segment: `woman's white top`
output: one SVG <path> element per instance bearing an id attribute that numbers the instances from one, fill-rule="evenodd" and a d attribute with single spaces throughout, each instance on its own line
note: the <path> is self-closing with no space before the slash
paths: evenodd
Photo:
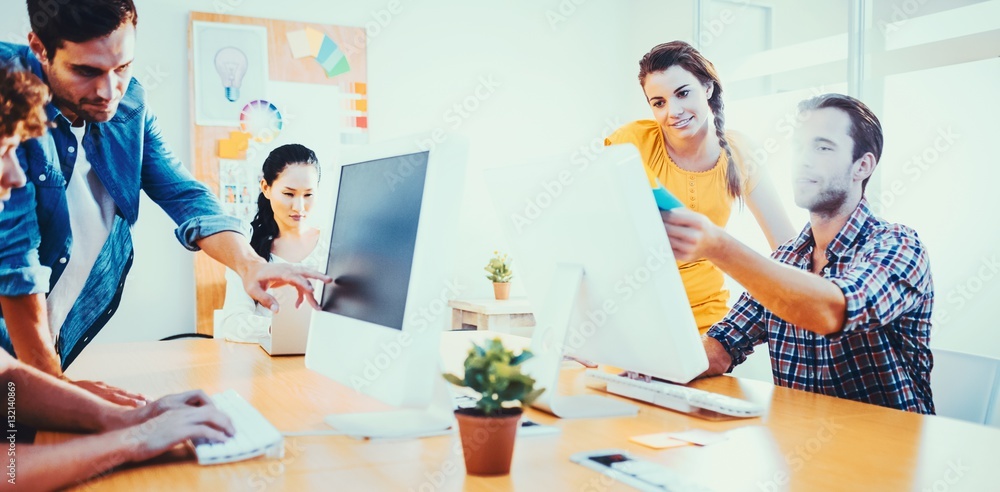
<path id="1" fill-rule="evenodd" d="M 258 343 L 260 338 L 268 336 L 270 331 L 272 312 L 259 304 L 246 293 L 242 279 L 233 271 L 227 268 L 225 276 L 226 280 L 226 298 L 218 324 L 214 329 L 214 337 L 236 342 L 251 343 Z M 325 272 L 329 250 L 329 241 L 325 234 L 321 233 L 319 240 L 311 253 L 297 265 L 321 272 Z M 318 301 L 322 291 L 320 282 L 314 281 L 314 293 Z M 271 254 L 271 263 L 291 263 L 273 254 Z"/>

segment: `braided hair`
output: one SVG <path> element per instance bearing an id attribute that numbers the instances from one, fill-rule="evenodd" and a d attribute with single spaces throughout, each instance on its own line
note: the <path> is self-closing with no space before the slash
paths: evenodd
<path id="1" fill-rule="evenodd" d="M 656 46 L 643 56 L 639 63 L 639 84 L 644 86 L 646 78 L 649 74 L 664 71 L 677 64 L 694 75 L 704 85 L 710 83 L 714 85 L 714 92 L 707 102 L 713 114 L 717 139 L 727 158 L 727 166 L 726 170 L 728 194 L 742 203 L 742 175 L 733 157 L 733 151 L 725 135 L 725 124 L 724 105 L 722 97 L 723 90 L 714 65 L 688 43 L 681 41 L 674 41 Z"/>
<path id="2" fill-rule="evenodd" d="M 291 165 L 310 165 L 315 167 L 319 176 L 320 170 L 317 157 L 313 151 L 300 144 L 288 144 L 276 148 L 269 153 L 262 166 L 263 179 L 270 187 L 284 169 Z M 274 217 L 274 213 L 269 199 L 261 192 L 258 197 L 258 211 L 251 224 L 253 231 L 250 241 L 251 246 L 257 254 L 269 262 L 274 239 L 279 235 L 278 225 Z"/>

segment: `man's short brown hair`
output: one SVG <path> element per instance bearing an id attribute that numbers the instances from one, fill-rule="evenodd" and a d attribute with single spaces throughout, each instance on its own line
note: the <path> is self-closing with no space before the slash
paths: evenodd
<path id="1" fill-rule="evenodd" d="M 11 63 L 0 63 L 0 137 L 8 137 L 18 135 L 23 139 L 34 138 L 43 135 L 48 125 L 45 105 L 50 101 L 50 93 L 48 87 L 38 77 L 26 70 Z"/>

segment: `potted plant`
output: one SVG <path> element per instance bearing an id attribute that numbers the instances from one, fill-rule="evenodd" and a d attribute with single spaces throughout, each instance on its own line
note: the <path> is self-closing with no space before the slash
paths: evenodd
<path id="1" fill-rule="evenodd" d="M 490 274 L 485 277 L 490 279 L 493 283 L 495 298 L 498 300 L 505 300 L 509 298 L 510 282 L 513 275 L 510 267 L 512 260 L 505 254 L 501 256 L 498 251 L 494 251 L 494 257 L 490 259 L 487 265 L 484 269 Z"/>
<path id="2" fill-rule="evenodd" d="M 529 376 L 521 373 L 521 364 L 532 357 L 532 353 L 526 349 L 517 355 L 504 347 L 500 339 L 496 338 L 488 342 L 485 346 L 473 345 L 464 364 L 465 371 L 463 379 L 451 374 L 444 374 L 445 379 L 458 386 L 471 388 L 480 395 L 475 407 L 457 409 L 455 413 L 458 422 L 467 474 L 474 475 L 505 475 L 509 472 L 515 437 L 523 409 L 538 397 L 545 389 L 534 389 L 535 380 Z M 520 402 L 516 407 L 513 402 Z"/>

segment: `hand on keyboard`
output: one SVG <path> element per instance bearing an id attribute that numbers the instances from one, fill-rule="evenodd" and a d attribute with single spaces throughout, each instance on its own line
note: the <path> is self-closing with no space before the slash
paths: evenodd
<path id="1" fill-rule="evenodd" d="M 183 393 L 169 395 L 140 407 L 123 412 L 119 418 L 109 420 L 106 424 L 106 430 L 122 428 L 141 424 L 166 412 L 172 410 L 188 408 L 194 408 L 213 405 L 211 400 L 205 392 L 200 390 L 194 390 Z"/>
<path id="2" fill-rule="evenodd" d="M 188 440 L 203 439 L 215 442 L 223 442 L 235 434 L 235 429 L 229 418 L 212 404 L 198 407 L 188 406 L 170 409 L 140 425 L 130 427 L 119 431 L 122 435 L 122 439 L 131 442 L 133 449 L 132 461 L 142 461 L 155 457 Z"/>
<path id="3" fill-rule="evenodd" d="M 224 442 L 211 442 L 211 440 L 193 440 L 198 461 L 202 465 L 226 463 L 243 460 L 263 455 L 279 457 L 284 453 L 283 436 L 261 413 L 232 389 L 212 396 L 211 400 L 218 409 L 229 416 L 235 429 L 234 437 Z"/>

